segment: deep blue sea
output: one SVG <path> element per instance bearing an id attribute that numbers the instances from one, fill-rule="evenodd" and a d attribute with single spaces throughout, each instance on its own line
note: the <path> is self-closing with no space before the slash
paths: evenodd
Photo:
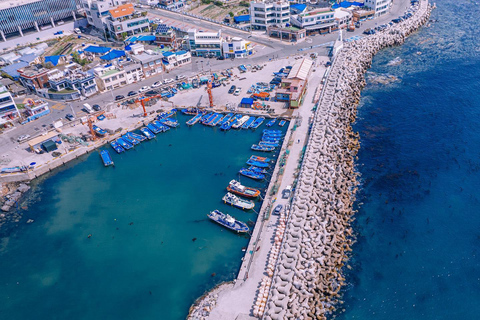
<path id="1" fill-rule="evenodd" d="M 355 229 L 358 235 L 350 263 L 353 268 L 348 274 L 344 303 L 337 314 L 337 319 L 386 319 L 391 320 L 420 319 L 424 320 L 479 319 L 480 310 L 480 75 L 479 2 L 470 1 L 451 1 L 439 0 L 431 18 L 431 23 L 409 38 L 403 46 L 387 49 L 378 54 L 368 75 L 368 84 L 363 92 L 355 130 L 360 132 L 361 146 L 357 168 L 361 175 L 361 190 L 357 203 L 359 210 L 356 216 Z M 389 84 L 378 84 L 378 75 L 393 75 L 399 79 Z M 391 63 L 396 59 L 400 64 Z"/>
<path id="2" fill-rule="evenodd" d="M 193 300 L 220 282 L 233 280 L 238 272 L 243 255 L 242 248 L 247 246 L 249 237 L 235 234 L 208 220 L 206 214 L 216 208 L 246 222 L 256 220 L 257 215 L 253 211 L 245 212 L 223 204 L 221 200 L 231 179 L 238 179 L 237 173 L 251 154 L 250 145 L 259 141 L 263 127 L 256 130 L 233 130 L 225 132 L 198 124 L 190 128 L 184 124 L 189 117 L 178 115 L 181 127 L 159 135 L 155 140 L 145 142 L 128 152 L 118 155 L 108 146 L 116 166 L 104 168 L 97 150 L 36 181 L 24 204 L 23 218 L 18 225 L 2 230 L 0 241 L 0 319 L 30 320 L 57 319 L 113 319 L 152 319 L 173 320 L 184 319 Z M 267 182 L 259 183 L 243 177 L 242 183 L 254 187 L 264 188 Z M 26 224 L 27 219 L 35 219 L 34 223 Z"/>

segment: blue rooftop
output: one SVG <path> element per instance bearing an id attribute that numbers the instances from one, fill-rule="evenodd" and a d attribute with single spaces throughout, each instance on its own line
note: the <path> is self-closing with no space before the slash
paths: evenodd
<path id="1" fill-rule="evenodd" d="M 291 4 L 290 7 L 294 11 L 298 13 L 299 13 L 303 12 L 306 8 L 306 4 Z"/>
<path id="2" fill-rule="evenodd" d="M 181 50 L 183 51 L 179 51 L 174 54 L 178 55 L 181 55 L 187 53 L 187 51 Z"/>
<path id="3" fill-rule="evenodd" d="M 126 56 L 125 51 L 121 50 L 112 50 L 107 54 L 100 57 L 101 59 L 109 61 L 123 56 Z"/>
<path id="4" fill-rule="evenodd" d="M 174 55 L 174 53 L 172 52 L 167 51 L 169 52 L 164 52 L 163 55 L 164 57 L 168 57 Z"/>
<path id="5" fill-rule="evenodd" d="M 0 69 L 2 71 L 9 75 L 15 79 L 18 79 L 19 75 L 20 74 L 16 71 L 19 69 L 25 67 L 29 65 L 29 63 L 22 61 L 21 62 L 15 63 L 4 67 Z"/>
<path id="6" fill-rule="evenodd" d="M 45 64 L 49 62 L 51 62 L 53 66 L 57 66 L 57 65 L 59 61 L 60 57 L 64 56 L 62 55 L 56 55 L 54 56 L 46 56 L 45 59 Z"/>
<path id="7" fill-rule="evenodd" d="M 351 6 L 356 6 L 360 7 L 364 6 L 364 3 L 357 2 L 353 2 L 343 1 L 344 2 L 336 3 L 332 6 L 332 9 L 343 8 L 349 8 Z"/>
<path id="8" fill-rule="evenodd" d="M 252 105 L 254 101 L 253 102 L 253 98 L 242 98 L 241 103 L 242 104 L 247 104 Z"/>
<path id="9" fill-rule="evenodd" d="M 153 41 L 157 38 L 153 35 L 143 35 L 145 36 L 141 36 L 136 40 L 139 41 Z"/>
<path id="10" fill-rule="evenodd" d="M 111 48 L 95 46 L 90 46 L 86 48 L 85 47 L 84 51 L 94 53 L 104 54 L 110 51 L 111 49 Z"/>
<path id="11" fill-rule="evenodd" d="M 245 22 L 249 22 L 250 20 L 250 15 L 240 15 L 242 16 L 238 16 L 234 17 L 234 22 L 236 23 Z"/>

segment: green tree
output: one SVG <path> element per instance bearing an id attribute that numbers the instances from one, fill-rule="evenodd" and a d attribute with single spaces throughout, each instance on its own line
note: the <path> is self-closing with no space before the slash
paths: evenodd
<path id="1" fill-rule="evenodd" d="M 234 13 L 230 11 L 228 14 L 231 15 L 229 16 L 233 18 L 234 17 Z"/>
<path id="2" fill-rule="evenodd" d="M 121 35 L 122 40 L 125 40 L 126 39 L 128 35 L 127 32 L 122 32 Z"/>

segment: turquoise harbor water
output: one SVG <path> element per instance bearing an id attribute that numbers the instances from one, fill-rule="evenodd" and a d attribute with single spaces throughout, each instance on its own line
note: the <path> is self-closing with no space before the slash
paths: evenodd
<path id="1" fill-rule="evenodd" d="M 0 249 L 0 319 L 184 319 L 191 304 L 196 298 L 219 282 L 235 279 L 243 256 L 242 248 L 248 244 L 248 237 L 237 235 L 209 221 L 205 214 L 216 208 L 246 222 L 256 220 L 256 214 L 251 211 L 247 213 L 223 204 L 221 200 L 229 181 L 238 177 L 237 173 L 251 154 L 250 145 L 259 141 L 264 126 L 254 132 L 247 130 L 223 132 L 197 124 L 191 129 L 184 124 L 187 117 L 179 115 L 180 128 L 158 135 L 156 140 L 146 142 L 119 156 L 108 147 L 117 166 L 104 168 L 97 151 L 92 153 L 37 182 L 29 196 L 22 221 L 2 234 Z M 243 177 L 241 182 L 254 187 L 265 187 L 265 185 Z M 25 223 L 28 218 L 36 220 L 31 224 Z"/>
<path id="2" fill-rule="evenodd" d="M 478 22 L 480 11 L 477 3 L 469 1 L 440 1 L 431 18 L 437 20 L 408 39 L 404 46 L 385 50 L 375 58 L 362 99 L 355 128 L 361 135 L 361 149 L 359 153 L 358 170 L 362 175 L 362 189 L 358 201 L 360 207 L 355 225 L 359 240 L 354 246 L 344 303 L 336 318 L 369 320 L 376 319 L 400 320 L 407 319 L 437 320 L 444 319 L 478 319 L 480 310 L 480 205 L 480 44 Z M 400 80 L 386 85 L 375 83 L 378 75 L 395 75 Z M 402 60 L 400 64 L 390 63 L 397 57 Z"/>

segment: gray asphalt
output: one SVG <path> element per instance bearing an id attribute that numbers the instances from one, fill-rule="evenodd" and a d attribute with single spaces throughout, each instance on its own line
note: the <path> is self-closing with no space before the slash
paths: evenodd
<path id="1" fill-rule="evenodd" d="M 18 136 L 26 134 L 33 136 L 38 134 L 56 120 L 63 119 L 67 113 L 75 113 L 78 117 L 86 114 L 81 110 L 84 103 L 97 104 L 103 107 L 114 102 L 114 96 L 121 95 L 127 96 L 128 92 L 138 90 L 143 86 L 150 85 L 159 80 L 170 78 L 174 79 L 176 75 L 182 75 L 190 76 L 223 70 L 243 64 L 261 64 L 273 59 L 299 54 L 301 49 L 308 49 L 300 53 L 314 52 L 325 53 L 327 49 L 325 45 L 338 38 L 338 33 L 308 37 L 306 41 L 296 44 L 268 38 L 254 33 L 250 37 L 248 33 L 221 25 L 190 17 L 185 17 L 184 22 L 193 23 L 205 29 L 212 29 L 221 28 L 223 33 L 230 36 L 236 36 L 247 38 L 256 43 L 255 54 L 247 59 L 221 60 L 193 57 L 191 64 L 151 78 L 108 92 L 100 93 L 83 101 L 75 101 L 71 103 L 66 103 L 67 107 L 62 110 L 51 109 L 51 114 L 26 125 L 17 125 L 17 128 L 0 136 L 0 148 L 10 141 L 15 140 Z M 395 1 L 389 14 L 373 20 L 368 20 L 353 32 L 344 32 L 344 38 L 361 35 L 365 29 L 386 23 L 403 14 L 409 6 L 409 0 Z M 156 9 L 149 9 L 150 12 L 162 17 L 180 20 L 182 14 Z M 50 106 L 55 105 L 57 101 L 51 101 Z M 311 45 L 315 47 L 310 49 Z"/>

